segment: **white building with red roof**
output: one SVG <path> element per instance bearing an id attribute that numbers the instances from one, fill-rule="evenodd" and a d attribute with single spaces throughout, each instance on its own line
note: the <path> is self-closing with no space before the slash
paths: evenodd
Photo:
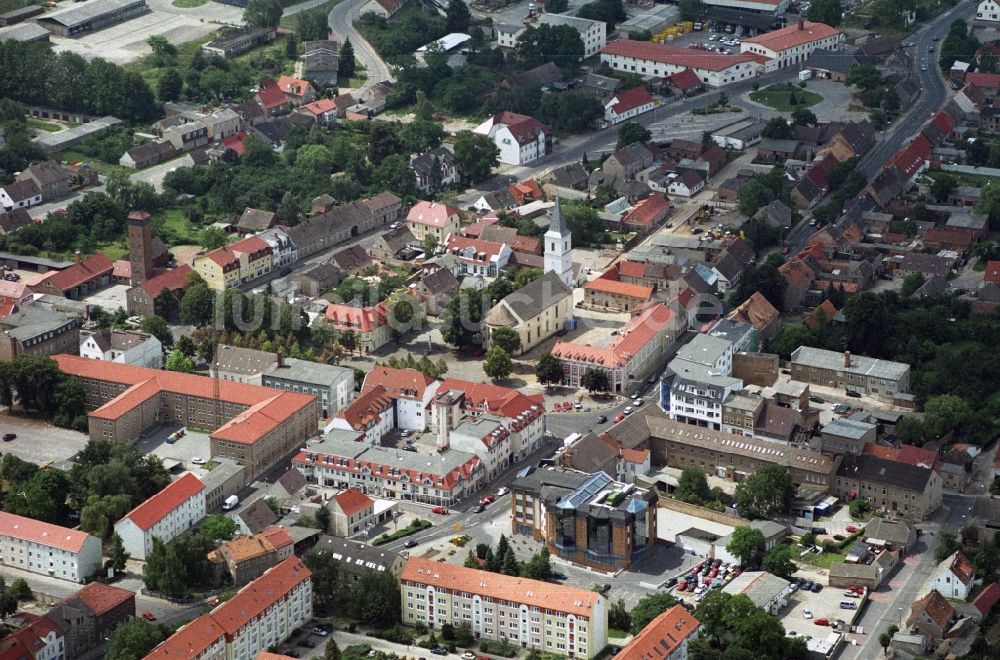
<path id="1" fill-rule="evenodd" d="M 408 213 L 406 220 L 406 224 L 410 231 L 417 240 L 422 241 L 428 236 L 434 237 L 439 245 L 443 245 L 449 235 L 458 233 L 460 228 L 460 218 L 458 209 L 440 203 L 421 200 L 415 203 Z"/>
<path id="2" fill-rule="evenodd" d="M 655 108 L 657 104 L 645 86 L 640 85 L 631 89 L 618 93 L 605 104 L 604 117 L 606 124 L 613 125 L 626 121 Z"/>
<path id="3" fill-rule="evenodd" d="M 350 537 L 360 532 L 374 523 L 374 511 L 375 503 L 372 499 L 356 488 L 349 488 L 334 495 L 327 506 L 331 513 L 331 528 L 328 533 L 340 537 Z"/>
<path id="4" fill-rule="evenodd" d="M 398 369 L 382 366 L 376 366 L 366 375 L 362 388 L 362 394 L 378 386 L 383 387 L 387 395 L 393 400 L 395 411 L 396 427 L 403 430 L 420 431 L 427 427 L 431 418 L 430 405 L 441 383 L 414 369 Z"/>
<path id="5" fill-rule="evenodd" d="M 272 268 L 272 247 L 259 236 L 251 236 L 232 244 L 213 250 L 202 256 L 194 258 L 193 267 L 202 277 L 209 288 L 222 292 L 227 288 L 236 288 L 245 283 L 269 273 Z"/>
<path id="6" fill-rule="evenodd" d="M 81 583 L 100 569 L 102 560 L 101 539 L 80 531 L 0 511 L 0 564 L 11 567 L 60 579 Z"/>
<path id="7" fill-rule="evenodd" d="M 7 660 L 61 660 L 66 657 L 65 642 L 65 634 L 63 630 L 47 617 L 38 617 L 24 625 L 0 640 L 0 659 Z M 22 612 L 19 617 L 25 616 Z"/>
<path id="8" fill-rule="evenodd" d="M 612 41 L 601 50 L 601 61 L 608 64 L 614 70 L 648 76 L 665 77 L 690 68 L 704 84 L 714 87 L 718 87 L 753 78 L 762 71 L 766 58 L 760 55 L 745 53 L 728 55 L 660 43 L 629 40 Z"/>
<path id="9" fill-rule="evenodd" d="M 313 592 L 310 571 L 298 557 L 289 557 L 240 590 L 235 596 L 180 629 L 146 655 L 145 660 L 203 659 L 220 660 L 227 659 L 251 660 L 283 642 L 313 617 Z"/>
<path id="10" fill-rule="evenodd" d="M 527 164 L 551 152 L 553 131 L 549 126 L 532 117 L 511 112 L 505 111 L 491 117 L 474 129 L 473 133 L 487 137 L 494 141 L 500 152 L 499 159 L 501 163 L 516 165 Z"/>
<path id="11" fill-rule="evenodd" d="M 332 303 L 325 310 L 325 322 L 332 329 L 341 332 L 353 331 L 357 337 L 357 349 L 365 353 L 369 353 L 379 348 L 391 339 L 391 330 L 388 324 L 388 315 L 385 302 L 369 307 L 360 307 L 352 305 Z"/>
<path id="12" fill-rule="evenodd" d="M 610 391 L 614 393 L 622 393 L 634 379 L 644 377 L 647 372 L 660 362 L 667 348 L 678 338 L 678 317 L 666 304 L 658 303 L 647 307 L 630 320 L 614 343 L 606 348 L 567 342 L 557 342 L 551 352 L 563 364 L 563 385 L 581 388 L 583 375 L 590 369 L 596 369 L 607 373 Z"/>
<path id="13" fill-rule="evenodd" d="M 382 438 L 394 428 L 393 401 L 383 386 L 377 385 L 366 390 L 360 395 L 346 408 L 336 415 L 324 429 L 328 432 L 334 429 L 349 431 L 355 431 L 363 434 L 363 440 L 366 445 L 379 445 Z"/>
<path id="14" fill-rule="evenodd" d="M 502 269 L 506 267 L 512 254 L 512 249 L 506 244 L 452 234 L 446 244 L 446 251 L 458 258 L 461 268 L 460 274 L 474 276 L 497 277 Z"/>
<path id="15" fill-rule="evenodd" d="M 844 34 L 837 29 L 826 24 L 803 20 L 797 22 L 784 28 L 744 39 L 741 44 L 741 52 L 763 56 L 769 59 L 765 66 L 765 71 L 772 71 L 783 68 L 794 67 L 805 62 L 809 55 L 817 48 L 832 51 L 838 50 L 844 39 Z"/>
<path id="16" fill-rule="evenodd" d="M 116 523 L 114 528 L 121 538 L 125 549 L 133 559 L 145 560 L 152 549 L 154 537 L 166 543 L 191 528 L 206 516 L 205 486 L 193 473 L 187 473 L 132 510 Z"/>
<path id="17" fill-rule="evenodd" d="M 700 623 L 689 611 L 678 603 L 654 619 L 633 638 L 618 654 L 622 660 L 686 660 L 688 656 L 688 645 L 698 638 Z"/>
<path id="18" fill-rule="evenodd" d="M 947 598 L 962 600 L 966 600 L 971 592 L 976 582 L 974 567 L 964 554 L 959 550 L 939 564 L 932 577 L 929 586 L 939 592 Z"/>

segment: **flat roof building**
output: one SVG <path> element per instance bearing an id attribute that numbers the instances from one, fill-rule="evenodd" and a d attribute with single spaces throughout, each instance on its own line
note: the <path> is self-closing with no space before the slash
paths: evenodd
<path id="1" fill-rule="evenodd" d="M 50 12 L 38 18 L 36 22 L 54 34 L 65 37 L 74 37 L 82 34 L 100 30 L 150 12 L 145 0 L 87 0 L 86 2 L 78 3 Z"/>

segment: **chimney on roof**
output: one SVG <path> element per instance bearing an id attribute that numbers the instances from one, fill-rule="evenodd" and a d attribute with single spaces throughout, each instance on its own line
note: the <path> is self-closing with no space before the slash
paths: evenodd
<path id="1" fill-rule="evenodd" d="M 284 363 L 284 357 L 280 351 L 276 352 L 277 360 L 277 367 L 281 368 L 285 366 Z"/>
<path id="2" fill-rule="evenodd" d="M 800 18 L 798 22 L 798 30 L 800 31 L 804 30 L 804 20 Z"/>
<path id="3" fill-rule="evenodd" d="M 850 368 L 851 366 L 851 355 L 850 351 L 845 351 L 844 356 L 844 367 L 846 368 Z"/>
<path id="4" fill-rule="evenodd" d="M 81 251 L 76 249 L 75 254 L 75 263 L 79 264 L 81 261 Z"/>

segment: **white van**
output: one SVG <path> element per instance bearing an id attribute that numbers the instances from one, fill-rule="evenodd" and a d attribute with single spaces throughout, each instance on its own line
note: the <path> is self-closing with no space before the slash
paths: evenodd
<path id="1" fill-rule="evenodd" d="M 840 603 L 840 608 L 843 609 L 853 610 L 857 609 L 857 602 L 852 600 L 841 600 Z"/>

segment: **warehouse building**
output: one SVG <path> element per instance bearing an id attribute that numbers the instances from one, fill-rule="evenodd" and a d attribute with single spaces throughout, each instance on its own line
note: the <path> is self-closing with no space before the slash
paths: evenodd
<path id="1" fill-rule="evenodd" d="M 91 32 L 95 32 L 151 12 L 145 0 L 89 0 L 62 8 L 39 17 L 36 22 L 54 34 L 64 37 L 74 37 Z"/>

